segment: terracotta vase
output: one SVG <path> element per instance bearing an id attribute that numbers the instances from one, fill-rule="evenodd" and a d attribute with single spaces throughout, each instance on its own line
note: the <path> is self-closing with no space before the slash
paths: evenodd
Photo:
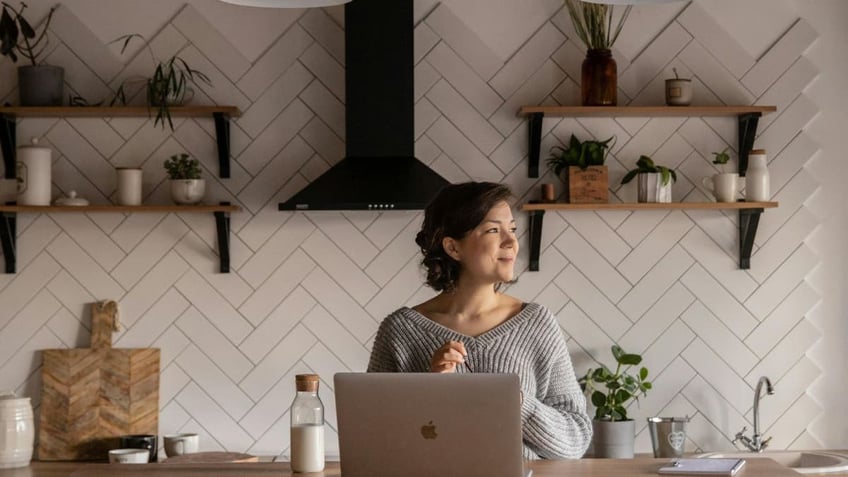
<path id="1" fill-rule="evenodd" d="M 589 49 L 582 65 L 582 76 L 581 80 L 582 102 L 583 106 L 617 106 L 617 66 L 610 49 Z"/>

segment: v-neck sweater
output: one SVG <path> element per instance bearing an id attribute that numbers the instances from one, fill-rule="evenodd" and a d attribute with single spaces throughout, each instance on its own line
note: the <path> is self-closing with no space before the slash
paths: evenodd
<path id="1" fill-rule="evenodd" d="M 433 353 L 448 341 L 462 341 L 468 354 L 466 358 L 474 372 L 513 373 L 519 375 L 523 397 L 521 411 L 524 457 L 529 459 L 548 458 L 581 458 L 589 445 L 592 434 L 592 425 L 586 410 L 586 401 L 577 381 L 563 335 L 553 314 L 544 306 L 528 302 L 519 313 L 493 328 L 475 337 L 462 334 L 442 325 L 406 306 L 389 315 L 381 322 L 374 342 L 367 372 L 428 372 Z M 456 372 L 469 372 L 468 367 L 459 365 Z"/>

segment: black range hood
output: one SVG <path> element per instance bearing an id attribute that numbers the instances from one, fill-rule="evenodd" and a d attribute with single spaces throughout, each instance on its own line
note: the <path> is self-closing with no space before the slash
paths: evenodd
<path id="1" fill-rule="evenodd" d="M 355 0 L 345 6 L 346 91 L 346 157 L 287 201 L 279 204 L 279 210 L 408 210 L 423 209 L 436 194 L 450 183 L 414 157 L 413 0 Z"/>

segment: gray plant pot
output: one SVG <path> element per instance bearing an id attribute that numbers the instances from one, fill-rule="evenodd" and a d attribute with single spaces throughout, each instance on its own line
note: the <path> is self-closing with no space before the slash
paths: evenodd
<path id="1" fill-rule="evenodd" d="M 607 421 L 593 420 L 593 445 L 594 457 L 603 458 L 633 458 L 634 454 L 635 421 L 631 420 L 621 421 Z"/>
<path id="2" fill-rule="evenodd" d="M 21 106 L 61 106 L 63 98 L 64 74 L 64 68 L 50 65 L 18 66 L 18 82 L 20 102 Z"/>

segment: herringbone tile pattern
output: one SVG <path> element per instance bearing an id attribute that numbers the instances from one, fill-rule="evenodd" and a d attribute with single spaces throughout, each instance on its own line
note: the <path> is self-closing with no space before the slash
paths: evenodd
<path id="1" fill-rule="evenodd" d="M 256 61 L 249 61 L 191 6 L 186 6 L 152 39 L 157 52 L 177 52 L 213 79 L 214 87 L 197 90 L 194 102 L 237 105 L 245 113 L 232 126 L 232 179 L 217 179 L 212 120 L 178 119 L 173 132 L 159 130 L 144 118 L 26 119 L 19 122 L 19 139 L 37 135 L 54 150 L 55 193 L 74 189 L 95 203 L 109 203 L 115 191 L 114 166 L 143 166 L 147 202 L 169 202 L 161 161 L 183 150 L 203 161 L 210 202 L 225 200 L 242 205 L 245 211 L 232 215 L 232 274 L 217 274 L 214 221 L 203 215 L 19 215 L 18 274 L 0 276 L 0 385 L 38 399 L 39 349 L 87 345 L 86 303 L 106 298 L 120 300 L 125 330 L 115 335 L 116 347 L 161 347 L 160 434 L 189 429 L 203 434 L 202 448 L 270 454 L 286 453 L 294 374 L 308 370 L 323 376 L 322 396 L 327 409 L 327 452 L 336 451 L 333 372 L 364 369 L 377 325 L 387 312 L 432 295 L 422 284 L 413 239 L 422 217 L 415 212 L 277 212 L 277 205 L 340 159 L 344 149 L 344 39 L 338 10 L 308 9 Z M 608 346 L 615 342 L 644 355 L 656 387 L 633 413 L 641 424 L 648 415 L 692 415 L 687 449 L 727 449 L 735 432 L 751 422 L 752 385 L 764 373 L 777 383 L 780 398 L 763 400 L 763 420 L 776 448 L 818 443 L 807 427 L 821 412 L 807 389 L 821 372 L 806 354 L 821 333 L 804 318 L 820 299 L 804 279 L 820 260 L 804 243 L 819 221 L 803 204 L 819 187 L 803 166 L 819 148 L 803 131 L 817 111 L 802 91 L 818 74 L 803 54 L 818 35 L 803 19 L 791 26 L 761 58 L 753 58 L 703 9 L 694 2 L 632 58 L 618 51 L 621 104 L 662 104 L 662 82 L 674 68 L 693 79 L 699 104 L 777 104 L 779 112 L 763 118 L 756 145 L 769 152 L 773 196 L 781 205 L 763 215 L 750 271 L 737 270 L 736 215 L 716 211 L 576 212 L 546 214 L 540 273 L 526 273 L 527 247 L 519 257 L 520 280 L 508 291 L 524 299 L 540 301 L 557 313 L 579 374 L 596 359 L 608 363 Z M 538 180 L 526 176 L 527 125 L 515 112 L 525 104 L 577 104 L 583 47 L 575 38 L 566 11 L 559 10 L 504 61 L 445 4 L 434 4 L 416 26 L 416 155 L 451 181 L 490 180 L 508 183 L 523 200 L 536 197 L 539 182 L 557 182 L 550 174 Z M 617 183 L 641 153 L 680 170 L 674 193 L 680 201 L 705 201 L 699 178 L 714 172 L 709 153 L 736 145 L 736 121 L 724 118 L 550 118 L 543 123 L 543 151 L 571 135 L 617 138 L 609 163 L 612 201 L 634 201 L 635 189 Z M 68 87 L 92 100 L 103 98 L 124 79 L 149 68 L 149 54 L 118 59 L 65 7 L 57 10 L 50 61 L 65 66 Z M 0 82 L 0 97 L 15 101 L 14 84 Z M 640 423 L 637 450 L 649 450 L 649 437 Z M 14 66 L 4 61 L 0 73 L 11 79 Z M 516 212 L 520 230 L 526 230 L 526 215 Z"/>

